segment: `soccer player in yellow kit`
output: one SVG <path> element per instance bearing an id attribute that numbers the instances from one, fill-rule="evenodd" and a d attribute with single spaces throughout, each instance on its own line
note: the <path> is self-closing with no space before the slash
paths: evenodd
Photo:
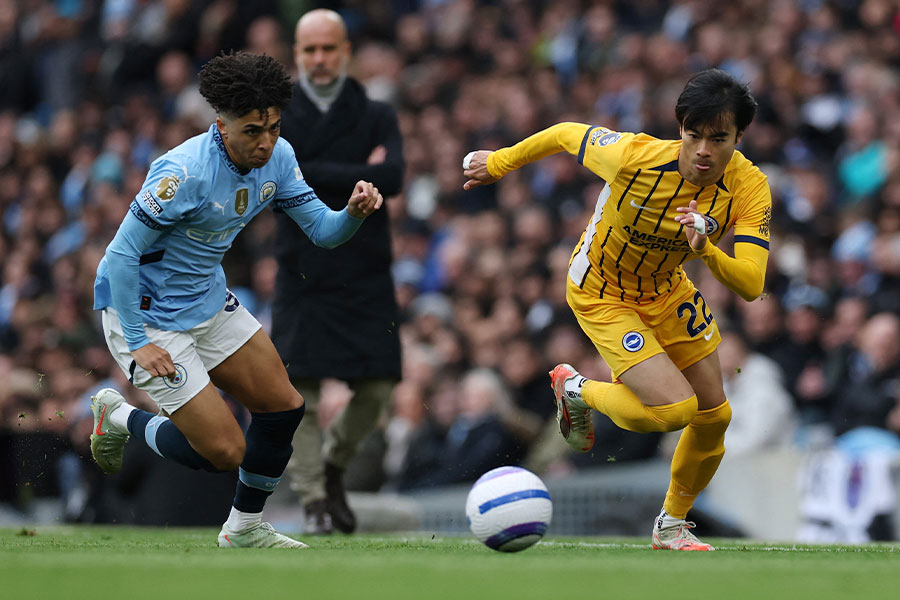
<path id="1" fill-rule="evenodd" d="M 613 371 L 613 384 L 585 379 L 571 365 L 559 364 L 550 372 L 560 430 L 571 448 L 585 453 L 595 441 L 590 409 L 598 410 L 624 429 L 639 432 L 683 430 L 672 460 L 670 486 L 652 533 L 652 548 L 680 550 L 713 550 L 689 531 L 695 525 L 685 519 L 696 498 L 712 478 L 724 454 L 724 435 L 732 414 L 724 392 L 716 347 L 721 340 L 715 319 L 681 264 L 699 257 L 720 282 L 749 302 L 762 293 L 768 254 L 771 195 L 765 175 L 736 149 L 758 106 L 746 86 L 722 70 L 710 69 L 692 76 L 681 93 L 675 107 L 681 139 L 666 140 L 576 123 L 559 123 L 505 149 L 469 153 L 464 160 L 465 189 L 493 182 L 519 167 L 564 150 L 606 182 L 588 226 L 572 254 L 567 281 L 567 300 L 582 328 Z M 734 258 L 715 246 L 729 229 L 734 229 Z"/>

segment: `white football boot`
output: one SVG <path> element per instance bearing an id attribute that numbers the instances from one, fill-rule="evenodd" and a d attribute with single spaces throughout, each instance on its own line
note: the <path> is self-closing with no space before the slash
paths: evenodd
<path id="1" fill-rule="evenodd" d="M 549 373 L 557 407 L 557 420 L 561 434 L 572 449 L 582 453 L 590 451 L 594 442 L 594 434 L 591 409 L 582 399 L 580 392 L 570 391 L 565 390 L 565 382 L 578 378 L 585 380 L 570 364 L 559 364 Z"/>
<path id="2" fill-rule="evenodd" d="M 218 546 L 222 548 L 287 548 L 304 549 L 310 546 L 275 531 L 271 524 L 267 522 L 262 522 L 242 532 L 233 532 L 223 527 L 218 536 Z"/>
<path id="3" fill-rule="evenodd" d="M 711 545 L 701 541 L 689 530 L 696 527 L 696 523 L 669 516 L 666 512 L 662 511 L 655 521 L 652 534 L 652 549 L 691 551 L 713 551 L 714 549 Z"/>
<path id="4" fill-rule="evenodd" d="M 110 388 L 104 388 L 91 397 L 91 407 L 94 419 L 94 426 L 90 438 L 90 444 L 92 456 L 105 474 L 114 474 L 121 470 L 123 457 L 124 447 L 130 436 L 127 432 L 122 432 L 111 423 L 110 415 L 124 403 L 124 398 L 119 392 Z"/>

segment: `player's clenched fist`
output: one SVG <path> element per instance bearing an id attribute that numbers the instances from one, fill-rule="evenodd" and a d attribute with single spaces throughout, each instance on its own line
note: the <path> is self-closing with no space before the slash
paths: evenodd
<path id="1" fill-rule="evenodd" d="M 463 162 L 463 173 L 468 179 L 464 184 L 464 189 L 467 190 L 482 185 L 490 184 L 496 182 L 499 178 L 491 176 L 487 167 L 487 160 L 492 151 L 481 150 L 471 152 L 464 157 Z"/>
<path id="2" fill-rule="evenodd" d="M 372 183 L 360 180 L 356 184 L 352 194 L 348 202 L 348 213 L 355 218 L 364 218 L 380 208 L 383 202 L 383 198 L 376 187 Z"/>

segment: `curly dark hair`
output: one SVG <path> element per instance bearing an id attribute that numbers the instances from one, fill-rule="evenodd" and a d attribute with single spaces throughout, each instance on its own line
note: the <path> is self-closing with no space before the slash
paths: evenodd
<path id="1" fill-rule="evenodd" d="M 258 55 L 243 51 L 223 53 L 207 62 L 199 73 L 199 91 L 216 112 L 231 117 L 240 117 L 254 110 L 263 111 L 273 106 L 284 109 L 290 101 L 292 93 L 290 77 L 282 64 L 272 57 L 265 55 Z"/>

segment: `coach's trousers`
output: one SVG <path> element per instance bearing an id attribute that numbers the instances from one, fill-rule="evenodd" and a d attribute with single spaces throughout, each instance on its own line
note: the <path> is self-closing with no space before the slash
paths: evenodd
<path id="1" fill-rule="evenodd" d="M 388 378 L 361 379 L 347 382 L 353 394 L 347 405 L 323 432 L 319 423 L 319 407 L 321 396 L 321 380 L 294 378 L 291 382 L 305 400 L 306 416 L 295 433 L 293 440 L 293 453 L 286 470 L 290 489 L 298 494 L 303 505 L 326 498 L 324 467 L 326 461 L 342 469 L 350 462 L 364 438 L 373 430 L 386 410 L 390 407 L 395 380 Z"/>

